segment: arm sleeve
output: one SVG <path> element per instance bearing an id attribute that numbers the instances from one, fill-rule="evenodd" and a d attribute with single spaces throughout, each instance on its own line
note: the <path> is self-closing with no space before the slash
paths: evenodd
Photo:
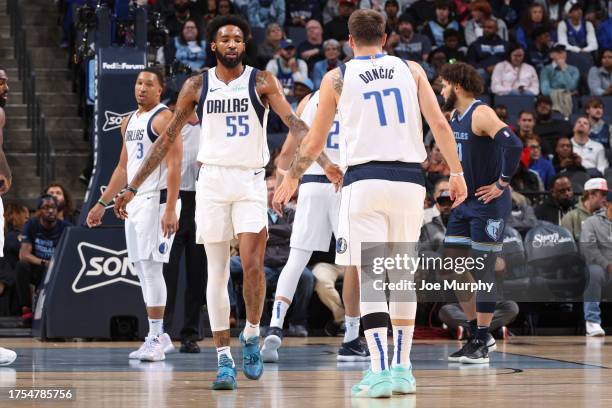
<path id="1" fill-rule="evenodd" d="M 597 96 L 601 96 L 604 92 L 598 73 L 597 67 L 591 67 L 588 74 L 588 84 L 591 95 Z"/>
<path id="2" fill-rule="evenodd" d="M 495 143 L 502 147 L 502 171 L 501 178 L 507 181 L 513 176 L 519 164 L 523 146 L 522 142 L 510 128 L 506 126 L 498 131 L 494 138 Z"/>
<path id="3" fill-rule="evenodd" d="M 592 23 L 587 21 L 586 23 L 587 35 L 587 46 L 581 51 L 584 52 L 589 52 L 596 51 L 598 48 L 598 44 L 596 36 L 594 27 L 593 27 Z"/>

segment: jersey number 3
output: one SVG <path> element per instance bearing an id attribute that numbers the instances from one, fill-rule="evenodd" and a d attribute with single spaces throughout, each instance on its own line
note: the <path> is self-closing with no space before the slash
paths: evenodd
<path id="1" fill-rule="evenodd" d="M 137 154 L 136 158 L 138 159 L 142 159 L 144 156 L 144 146 L 142 142 L 138 142 L 137 145 Z"/>
<path id="2" fill-rule="evenodd" d="M 226 137 L 233 137 L 237 135 L 241 137 L 249 135 L 248 115 L 241 115 L 239 116 L 226 116 L 226 124 L 228 129 Z M 238 128 L 240 128 L 240 132 L 238 132 Z"/>
<path id="3" fill-rule="evenodd" d="M 400 91 L 398 88 L 389 88 L 382 90 L 382 94 L 380 91 L 373 91 L 364 93 L 363 96 L 365 100 L 369 100 L 373 97 L 375 100 L 379 118 L 380 126 L 387 126 L 387 120 L 383 103 L 383 96 L 388 96 L 392 94 L 396 97 L 395 98 L 398 114 L 399 123 L 405 123 L 404 109 Z"/>

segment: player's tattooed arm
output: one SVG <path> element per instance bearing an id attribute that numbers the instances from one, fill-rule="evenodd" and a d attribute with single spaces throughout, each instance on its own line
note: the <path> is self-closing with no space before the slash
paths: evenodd
<path id="1" fill-rule="evenodd" d="M 338 96 L 341 94 L 343 87 L 343 77 L 342 73 L 338 67 L 330 72 L 331 79 L 334 91 L 336 92 Z"/>
<path id="2" fill-rule="evenodd" d="M 286 99 L 282 86 L 276 77 L 268 71 L 259 71 L 256 76 L 256 86 L 258 94 L 262 96 L 269 102 L 270 106 L 277 114 L 289 129 L 292 135 L 298 140 L 298 144 L 301 144 L 309 129 L 305 122 L 300 119 L 295 113 Z M 320 156 L 316 160 L 323 168 L 332 163 L 323 151 Z"/>
<path id="3" fill-rule="evenodd" d="M 153 145 L 133 179 L 129 181 L 131 187 L 138 188 L 146 179 L 160 164 L 177 138 L 181 136 L 181 130 L 191 115 L 192 115 L 198 100 L 198 95 L 202 85 L 202 75 L 198 75 L 190 78 L 184 83 L 178 97 L 175 111 L 167 127 Z"/>

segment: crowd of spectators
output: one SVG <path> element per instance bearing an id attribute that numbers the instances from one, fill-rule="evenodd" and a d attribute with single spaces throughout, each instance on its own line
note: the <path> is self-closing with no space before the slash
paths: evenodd
<path id="1" fill-rule="evenodd" d="M 171 37 L 167 45 L 155 51 L 153 60 L 168 67 L 177 61 L 196 72 L 215 66 L 216 60 L 203 36 L 208 21 L 217 15 L 240 14 L 248 21 L 253 31 L 245 56 L 247 64 L 274 72 L 294 106 L 306 94 L 318 88 L 325 73 L 345 63 L 353 55 L 348 43 L 348 18 L 357 8 L 375 8 L 387 17 L 387 41 L 383 49 L 389 54 L 420 63 L 426 71 L 435 91 L 439 93 L 441 85 L 438 71 L 445 64 L 464 60 L 478 69 L 487 85 L 482 99 L 494 106 L 500 117 L 516 130 L 524 145 L 520 167 L 512 180 L 513 198 L 512 225 L 524 236 L 535 225 L 543 221 L 567 227 L 577 241 L 603 239 L 595 233 L 583 234 L 580 227 L 586 223 L 611 223 L 603 181 L 612 182 L 611 160 L 612 82 L 612 15 L 605 1 L 507 0 L 309 0 L 196 0 L 149 0 L 149 8 L 162 13 Z M 433 190 L 450 172 L 434 142 L 427 135 L 428 160 L 422 164 L 427 177 L 430 196 L 426 205 L 430 215 L 423 234 L 437 235 L 445 224 L 444 189 Z M 600 269 L 610 272 L 612 265 L 609 248 L 588 256 L 589 272 L 601 280 Z M 268 129 L 270 133 L 287 131 L 271 114 Z M 585 315 L 587 322 L 599 323 L 594 305 Z M 67 7 L 63 26 L 69 39 L 70 24 Z M 325 286 L 314 284 L 318 292 L 333 292 L 328 281 Z M 337 305 L 332 310 L 337 324 L 341 314 Z M 336 298 L 327 295 L 326 305 L 337 304 Z M 271 269 L 267 275 L 273 282 L 275 272 Z M 301 315 L 295 325 L 305 325 Z M 65 5 L 84 2 L 64 0 Z M 313 263 L 313 271 L 321 270 Z"/>

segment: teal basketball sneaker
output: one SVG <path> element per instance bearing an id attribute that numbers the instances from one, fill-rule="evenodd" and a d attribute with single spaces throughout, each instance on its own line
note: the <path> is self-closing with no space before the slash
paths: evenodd
<path id="1" fill-rule="evenodd" d="M 374 373 L 369 368 L 364 374 L 362 381 L 358 384 L 353 386 L 351 390 L 351 396 L 356 397 L 383 398 L 388 398 L 392 396 L 393 388 L 392 376 L 390 370 L 384 370 L 378 373 Z"/>

